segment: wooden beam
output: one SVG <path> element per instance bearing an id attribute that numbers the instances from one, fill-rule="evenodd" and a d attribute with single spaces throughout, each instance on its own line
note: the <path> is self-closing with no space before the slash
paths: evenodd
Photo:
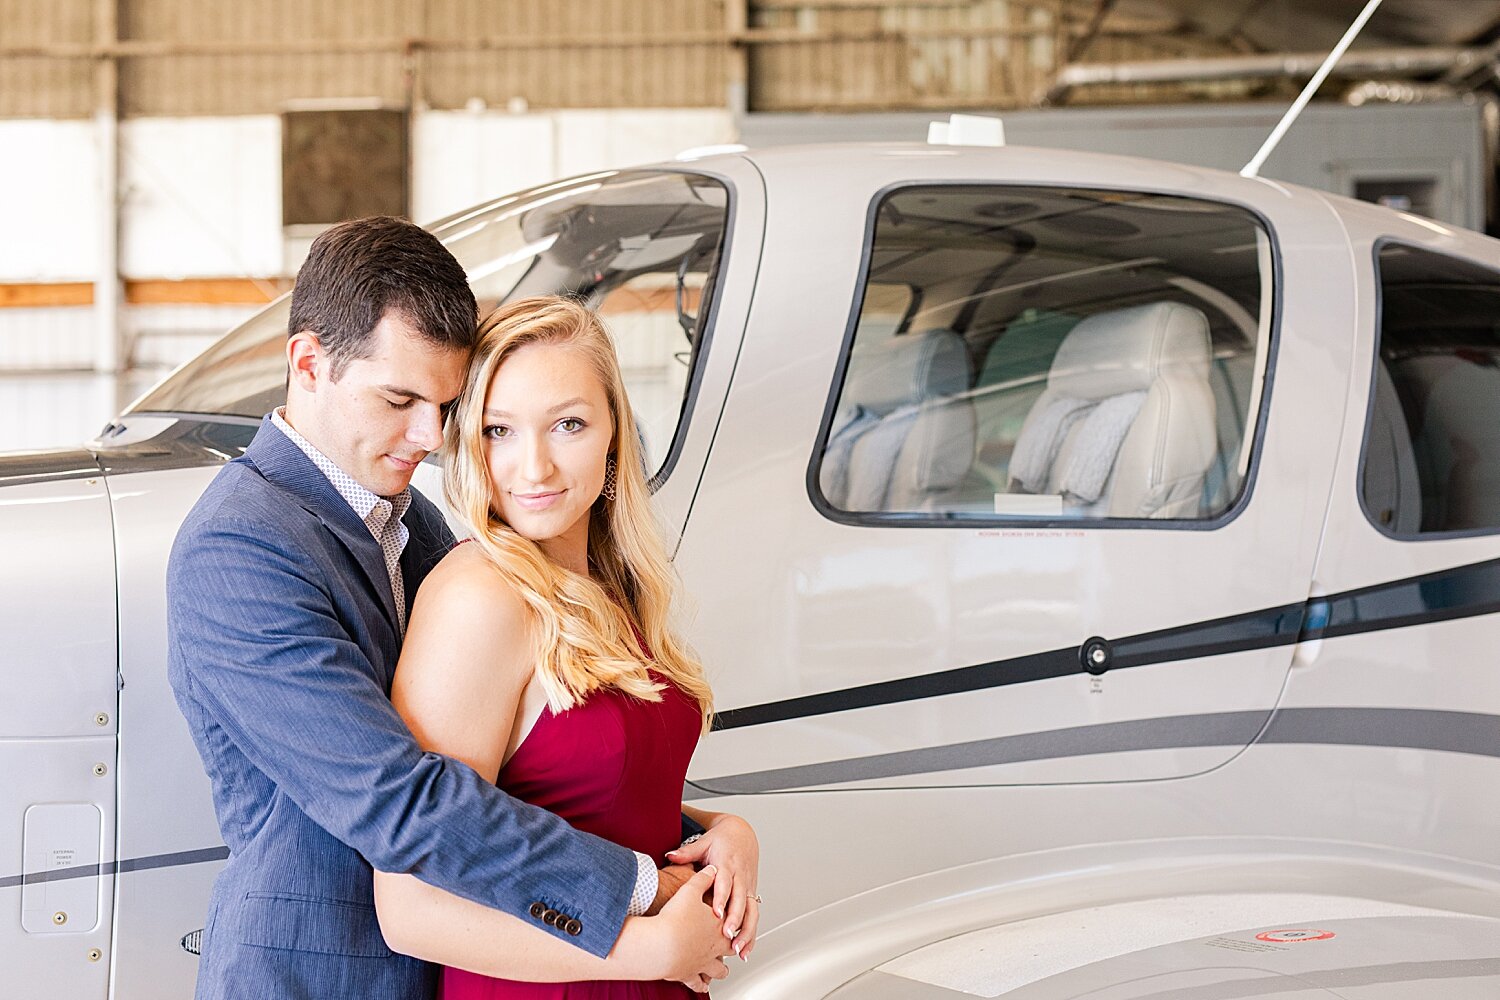
<path id="1" fill-rule="evenodd" d="M 122 40 L 112 44 L 51 43 L 42 45 L 0 45 L 0 58 L 127 59 L 190 56 L 230 57 L 241 56 L 393 53 L 413 56 L 421 52 L 599 49 L 655 49 L 679 47 L 772 44 L 1006 38 L 1052 35 L 1053 27 L 1043 25 L 947 26 L 857 29 L 829 29 L 807 32 L 796 29 L 746 27 L 735 34 L 727 30 L 672 32 L 643 36 L 607 35 L 494 36 L 469 38 L 397 37 L 337 40 L 308 38 L 274 41 L 259 39 L 182 42 Z"/>
<path id="2" fill-rule="evenodd" d="M 55 283 L 18 283 L 0 284 L 0 308 L 37 308 L 71 306 L 92 306 L 94 299 L 93 282 L 59 282 Z"/>
<path id="3" fill-rule="evenodd" d="M 283 277 L 260 278 L 130 279 L 125 282 L 124 301 L 130 305 L 233 305 L 256 306 L 267 304 L 292 287 L 292 279 Z M 90 282 L 17 282 L 0 284 L 0 308 L 40 308 L 91 306 L 95 303 L 94 285 Z"/>
<path id="4" fill-rule="evenodd" d="M 195 279 L 132 279 L 126 281 L 126 302 L 133 305 L 260 305 L 270 302 L 292 287 L 292 280 L 287 278 L 199 278 Z"/>
<path id="5" fill-rule="evenodd" d="M 974 6 L 977 0 L 753 0 L 752 6 L 757 9 L 908 9 L 965 8 Z M 1044 6 L 1040 3 L 1033 3 L 1028 6 Z"/>

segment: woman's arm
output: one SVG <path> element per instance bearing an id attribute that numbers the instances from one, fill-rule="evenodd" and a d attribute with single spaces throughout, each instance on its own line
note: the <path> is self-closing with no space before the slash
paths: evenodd
<path id="1" fill-rule="evenodd" d="M 597 958 L 507 914 L 448 893 L 410 876 L 376 872 L 375 901 L 386 943 L 395 952 L 489 976 L 536 982 L 563 982 L 579 980 L 677 980 L 702 991 L 708 981 L 697 971 L 704 966 L 703 958 L 681 945 L 684 939 L 703 936 L 701 926 L 691 935 L 677 934 L 676 927 L 707 923 L 717 936 L 719 920 L 699 901 L 712 885 L 713 868 L 697 873 L 656 917 L 628 917 L 607 959 Z M 710 960 L 718 964 L 710 978 L 723 978 L 727 971 L 715 955 Z"/>
<path id="2" fill-rule="evenodd" d="M 692 843 L 668 853 L 667 859 L 674 864 L 707 864 L 717 867 L 712 900 L 713 911 L 724 919 L 724 934 L 732 940 L 733 951 L 746 960 L 754 945 L 760 914 L 760 900 L 757 894 L 759 849 L 757 838 L 751 826 L 742 818 L 732 814 L 706 811 L 683 804 L 682 812 L 705 829 L 705 833 Z"/>
<path id="3" fill-rule="evenodd" d="M 416 599 L 392 688 L 392 701 L 422 748 L 460 760 L 493 783 L 501 767 L 532 667 L 531 625 L 523 605 L 476 551 L 455 550 L 427 577 Z M 703 988 L 702 972 L 717 973 L 718 957 L 703 954 L 705 941 L 725 942 L 712 911 L 697 902 L 710 883 L 702 879 L 697 899 L 680 892 L 657 918 L 629 918 L 607 959 L 599 959 L 519 919 L 440 890 L 407 874 L 375 873 L 375 897 L 380 926 L 389 946 L 400 953 L 493 976 L 534 981 L 594 979 L 676 979 Z M 713 926 L 712 937 L 702 931 L 705 920 Z"/>

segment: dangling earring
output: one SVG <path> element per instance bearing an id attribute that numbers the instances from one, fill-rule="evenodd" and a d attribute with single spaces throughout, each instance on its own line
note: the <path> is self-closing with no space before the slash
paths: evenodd
<path id="1" fill-rule="evenodd" d="M 617 470 L 615 457 L 611 455 L 606 459 L 606 467 L 603 485 L 600 496 L 607 501 L 615 501 L 617 494 Z"/>

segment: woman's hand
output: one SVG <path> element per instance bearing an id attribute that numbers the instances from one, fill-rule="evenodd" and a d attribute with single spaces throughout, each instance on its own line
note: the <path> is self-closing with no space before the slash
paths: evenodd
<path id="1" fill-rule="evenodd" d="M 711 981 L 728 976 L 728 970 L 720 958 L 727 953 L 719 921 L 703 902 L 717 873 L 709 865 L 683 883 L 655 917 L 628 918 L 611 956 L 619 956 L 632 971 L 631 978 L 658 979 L 680 982 L 697 992 L 706 992 Z M 634 964 L 645 960 L 646 975 L 635 975 Z"/>
<path id="2" fill-rule="evenodd" d="M 713 864 L 717 869 L 711 904 L 715 914 L 722 917 L 724 933 L 741 959 L 747 959 L 754 945 L 760 914 L 760 902 L 757 893 L 759 853 L 758 841 L 752 828 L 743 818 L 727 813 L 698 814 L 706 832 L 695 841 L 667 854 L 667 859 L 674 864 Z"/>

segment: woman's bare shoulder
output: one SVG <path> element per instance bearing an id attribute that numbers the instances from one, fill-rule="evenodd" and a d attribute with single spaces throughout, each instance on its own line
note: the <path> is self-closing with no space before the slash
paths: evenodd
<path id="1" fill-rule="evenodd" d="M 528 619 L 525 604 L 512 583 L 502 576 L 477 543 L 455 545 L 429 573 L 419 588 L 411 617 L 412 631 L 439 626 L 449 639 L 490 643 L 498 641 L 508 644 L 525 639 Z M 408 632 L 408 642 L 414 637 Z"/>

